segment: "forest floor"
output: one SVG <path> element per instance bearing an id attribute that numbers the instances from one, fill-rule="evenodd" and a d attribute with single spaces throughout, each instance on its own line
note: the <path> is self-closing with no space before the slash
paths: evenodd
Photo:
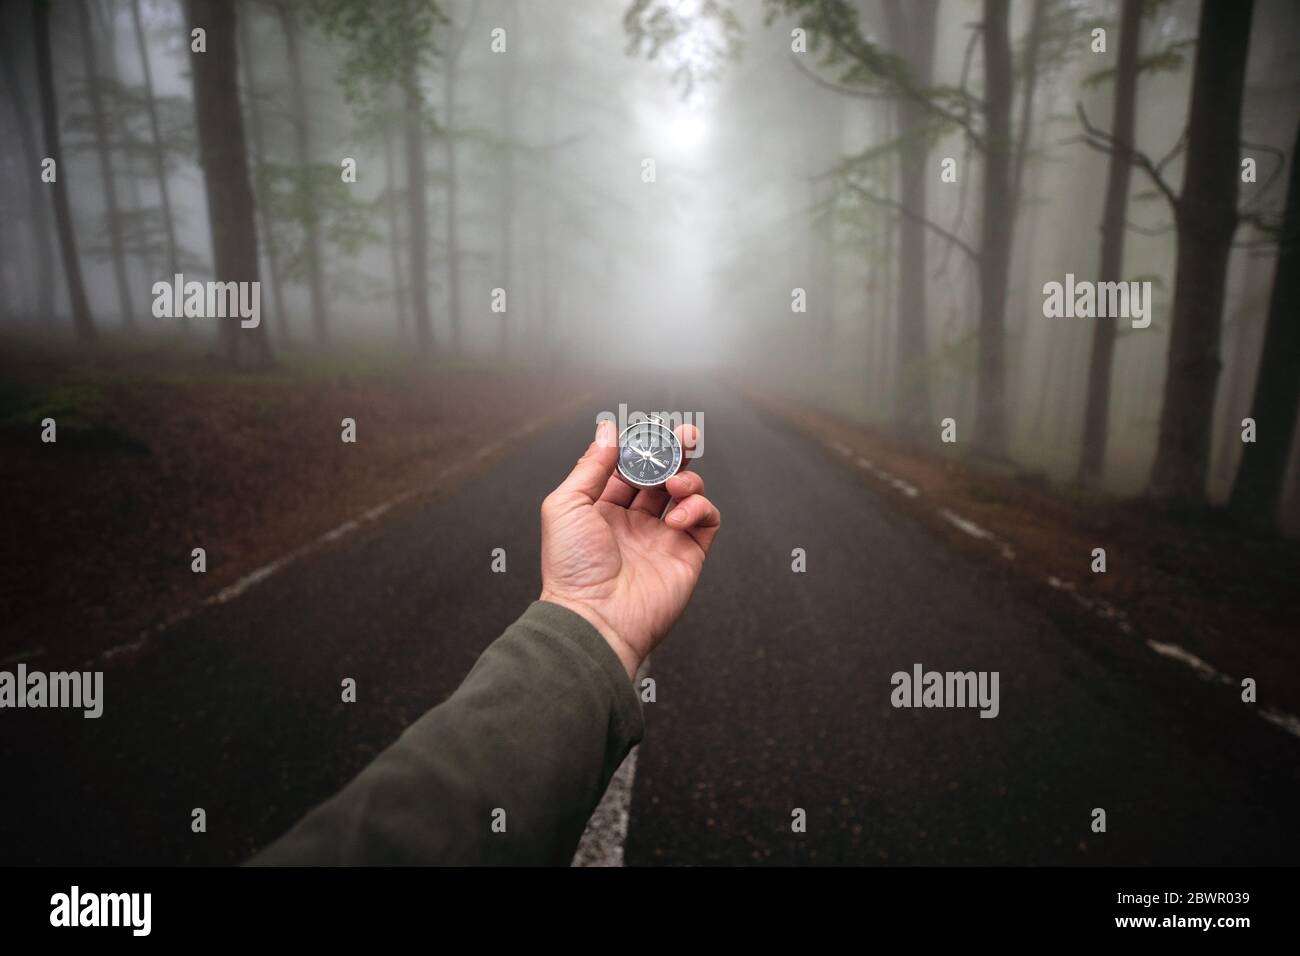
<path id="1" fill-rule="evenodd" d="M 158 340 L 108 341 L 91 351 L 9 335 L 0 342 L 0 481 L 5 489 L 0 556 L 6 573 L 0 586 L 0 663 L 39 660 L 39 666 L 72 666 L 92 656 L 103 660 L 203 601 L 214 601 L 245 576 L 306 546 L 404 495 L 444 490 L 507 444 L 521 409 L 560 409 L 577 394 L 545 373 L 441 365 L 433 371 L 395 353 L 284 352 L 270 372 L 233 372 L 198 346 Z M 206 550 L 206 574 L 191 571 L 192 549 Z M 43 443 L 41 420 L 56 420 L 57 442 Z M 356 420 L 356 443 L 341 441 L 343 418 Z"/>
<path id="2" fill-rule="evenodd" d="M 1300 541 L 1246 532 L 1216 510 L 1194 515 L 1165 512 L 1140 499 L 1120 500 L 1050 486 L 1042 478 L 993 469 L 972 460 L 917 447 L 886 433 L 778 396 L 745 388 L 748 398 L 826 445 L 862 472 L 862 476 L 959 548 L 1002 565 L 1030 597 L 1092 636 L 1122 644 L 1143 641 L 1155 652 L 1192 668 L 1203 679 L 1240 690 L 1244 677 L 1256 680 L 1261 709 L 1271 707 L 1292 715 L 1300 713 Z M 1106 573 L 1092 572 L 1095 548 L 1105 548 Z"/>

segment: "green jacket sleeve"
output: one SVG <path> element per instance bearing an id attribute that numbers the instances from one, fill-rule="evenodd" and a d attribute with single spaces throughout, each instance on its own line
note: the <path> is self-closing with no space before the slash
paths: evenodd
<path id="1" fill-rule="evenodd" d="M 639 699 L 618 657 L 586 619 L 558 605 L 536 601 L 481 656 L 459 688 L 446 701 L 426 713 L 336 795 L 311 812 L 289 832 L 250 861 L 252 865 L 525 864 L 568 865 L 588 820 L 619 764 L 642 735 L 644 725 Z"/>

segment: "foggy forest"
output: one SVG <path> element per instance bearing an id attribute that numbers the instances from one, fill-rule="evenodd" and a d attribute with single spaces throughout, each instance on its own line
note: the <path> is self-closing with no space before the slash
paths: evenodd
<path id="1" fill-rule="evenodd" d="M 505 475 L 505 450 L 577 404 L 700 407 L 714 429 L 698 470 L 731 489 L 785 464 L 760 453 L 742 470 L 740 447 L 762 432 L 726 431 L 728 408 L 814 436 L 781 446 L 791 459 L 843 455 L 856 480 L 914 515 L 943 488 L 959 496 L 924 516 L 976 561 L 1014 565 L 1075 615 L 1227 673 L 1277 675 L 1270 722 L 1300 735 L 1300 673 L 1294 665 L 1295 574 L 1300 565 L 1300 250 L 1300 4 L 1275 0 L 11 0 L 0 8 L 0 445 L 8 499 L 1 659 L 137 661 L 198 605 L 231 615 L 272 570 L 331 536 L 367 534 L 412 487 L 466 488 L 471 473 Z M 757 498 L 714 491 L 738 550 L 784 568 L 802 538 L 764 538 Z M 499 543 L 522 571 L 513 538 L 487 540 L 468 510 L 433 532 L 453 568 L 484 567 Z M 418 612 L 496 623 L 496 602 L 449 571 Z M 536 503 L 591 438 L 555 448 L 561 473 L 516 472 L 520 511 L 534 532 Z M 237 859 L 236 847 L 191 851 L 160 837 L 142 859 Z M 303 783 L 303 807 L 356 767 L 345 760 Z M 326 730 L 303 727 L 278 742 L 286 752 L 319 752 Z M 353 743 L 373 750 L 415 704 L 397 708 Z M 404 571 L 373 590 L 386 609 L 416 584 Z M 249 827 L 261 841 L 287 822 L 291 801 Z M 835 591 L 849 607 L 867 575 L 840 569 Z M 260 734 L 255 715 L 230 733 Z M 459 675 L 473 659 L 436 664 Z M 190 729 L 217 748 L 222 733 Z"/>
<path id="2" fill-rule="evenodd" d="M 1296 6 L 1262 1 L 1252 23 L 1219 3 L 951 3 L 940 19 L 937 3 L 637 1 L 614 17 L 610 3 L 166 2 L 67 2 L 5 5 L 4 220 L 0 305 L 7 327 L 40 336 L 182 335 L 208 342 L 218 333 L 151 315 L 155 278 L 262 278 L 264 322 L 240 335 L 227 322 L 214 348 L 230 362 L 273 364 L 278 352 L 357 341 L 391 343 L 433 361 L 548 362 L 560 357 L 618 362 L 629 342 L 690 340 L 672 364 L 757 370 L 782 387 L 856 417 L 929 438 L 931 422 L 968 409 L 971 447 L 1069 480 L 1186 504 L 1227 503 L 1257 522 L 1297 496 L 1292 449 L 1298 374 L 1287 252 L 1288 172 L 1298 111 Z M 1066 275 L 1151 284 L 1150 325 L 1042 317 L 1043 285 Z M 195 26 L 221 54 L 205 59 L 189 50 Z M 61 163 L 59 179 L 42 186 L 41 158 Z M 1256 442 L 1238 440 L 1245 417 L 1257 421 Z M 804 289 L 806 305 L 792 312 L 791 288 Z M 655 163 L 654 189 L 642 179 L 645 158 Z"/>

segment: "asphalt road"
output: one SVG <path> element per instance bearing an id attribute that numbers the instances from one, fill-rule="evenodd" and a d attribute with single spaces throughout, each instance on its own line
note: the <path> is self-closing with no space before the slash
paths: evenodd
<path id="1" fill-rule="evenodd" d="M 1147 652 L 1119 650 L 1025 600 L 999 566 L 963 556 L 897 507 L 896 500 L 838 455 L 760 414 L 723 387 L 681 385 L 629 397 L 630 407 L 704 412 L 706 446 L 698 466 L 725 523 L 690 608 L 649 666 L 658 688 L 632 778 L 624 860 L 629 864 L 792 864 L 1294 863 L 1300 856 L 1300 741 L 1233 705 L 1230 696 Z M 413 719 L 451 692 L 481 651 L 538 593 L 538 504 L 589 441 L 596 411 L 616 408 L 617 396 L 516 441 L 449 483 L 304 556 L 228 603 L 203 609 L 158 636 L 127 662 L 107 667 L 104 717 L 90 721 L 70 712 L 8 711 L 0 720 L 0 863 L 235 863 L 268 842 L 367 763 Z M 975 709 L 895 709 L 890 676 L 918 663 L 930 671 L 998 671 L 1000 713 L 982 720 Z M 357 680 L 358 703 L 341 703 L 340 681 Z M 506 548 L 508 573 L 491 572 L 492 549 Z M 191 833 L 191 810 L 206 810 L 207 833 Z M 791 572 L 793 548 L 806 549 L 807 573 Z M 1093 808 L 1106 810 L 1107 833 L 1092 832 Z M 794 810 L 806 812 L 806 833 L 791 830 Z"/>

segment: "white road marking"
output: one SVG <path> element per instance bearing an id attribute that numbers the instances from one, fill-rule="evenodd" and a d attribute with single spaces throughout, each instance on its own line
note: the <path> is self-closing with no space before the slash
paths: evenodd
<path id="1" fill-rule="evenodd" d="M 894 487 L 909 498 L 917 498 L 920 493 L 918 488 L 906 481 L 878 467 L 871 461 L 861 457 L 856 457 L 855 460 L 857 465 L 878 477 Z M 828 446 L 847 457 L 854 454 L 853 450 L 839 441 L 831 441 Z"/>
<path id="2" fill-rule="evenodd" d="M 630 806 L 632 798 L 638 748 L 634 747 L 614 774 L 604 795 L 589 820 L 570 865 L 578 867 L 620 867 L 624 865 L 624 846 L 630 823 Z M 634 685 L 640 687 L 642 679 L 650 673 L 651 659 L 648 655 L 638 669 Z"/>
<path id="3" fill-rule="evenodd" d="M 604 796 L 589 820 L 571 864 L 575 867 L 624 867 L 624 846 L 630 822 L 630 806 L 633 789 L 638 748 L 633 748 L 613 776 Z"/>
<path id="4" fill-rule="evenodd" d="M 1195 655 L 1177 645 L 1148 639 L 1145 644 L 1159 655 L 1181 662 L 1191 668 L 1203 679 L 1209 681 L 1215 681 L 1231 685 L 1235 681 Z"/>
<path id="5" fill-rule="evenodd" d="M 909 498 L 916 498 L 919 494 L 919 490 L 914 486 L 900 478 L 890 476 L 889 480 L 891 484 Z"/>
<path id="6" fill-rule="evenodd" d="M 1278 726 L 1300 739 L 1300 718 L 1266 706 L 1258 712 L 1261 718 Z"/>
<path id="7" fill-rule="evenodd" d="M 1045 579 L 1048 586 L 1068 594 L 1080 606 L 1115 624 L 1123 634 L 1134 634 L 1134 629 L 1126 619 L 1126 613 L 1104 599 L 1084 597 L 1073 582 L 1050 575 Z M 1190 652 L 1174 644 L 1147 639 L 1145 644 L 1160 656 L 1183 663 L 1205 680 L 1227 686 L 1236 686 L 1238 682 Z M 939 508 L 939 515 L 968 535 L 997 545 L 1006 559 L 1013 560 L 1016 553 L 1011 546 L 983 527 L 945 508 Z M 1259 717 L 1300 738 L 1300 718 L 1272 707 L 1261 707 L 1254 711 Z M 917 489 L 862 457 L 856 457 L 856 464 L 898 488 L 910 497 L 917 497 Z M 831 441 L 830 446 L 845 455 L 853 454 L 852 450 L 838 441 Z"/>
<path id="8" fill-rule="evenodd" d="M 945 508 L 941 508 L 939 512 L 942 517 L 967 534 L 978 539 L 987 540 L 996 540 L 995 535 L 973 522 L 968 520 Z"/>
<path id="9" fill-rule="evenodd" d="M 189 617 L 199 609 L 226 604 L 322 546 L 338 540 L 375 521 L 394 507 L 437 486 L 468 465 L 484 458 L 512 442 L 537 430 L 541 423 L 532 421 L 479 449 L 471 455 L 443 469 L 428 484 L 406 490 L 327 531 L 313 540 L 258 568 L 200 602 L 196 607 L 179 612 L 141 633 L 136 639 L 106 649 L 98 655 L 98 660 L 108 660 L 121 654 L 141 650 L 152 637 L 169 629 Z"/>
<path id="10" fill-rule="evenodd" d="M 986 540 L 998 547 L 1002 556 L 1008 560 L 1015 560 L 1015 551 L 1011 546 L 977 524 L 945 508 L 940 508 L 939 515 L 967 534 L 981 540 Z"/>

